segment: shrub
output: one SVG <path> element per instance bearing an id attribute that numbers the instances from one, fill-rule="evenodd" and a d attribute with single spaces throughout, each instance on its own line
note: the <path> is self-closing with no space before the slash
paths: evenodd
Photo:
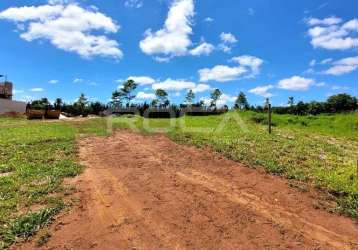
<path id="1" fill-rule="evenodd" d="M 265 124 L 265 122 L 268 123 L 267 118 L 265 116 L 257 114 L 256 114 L 249 119 L 255 123 L 260 124 Z"/>

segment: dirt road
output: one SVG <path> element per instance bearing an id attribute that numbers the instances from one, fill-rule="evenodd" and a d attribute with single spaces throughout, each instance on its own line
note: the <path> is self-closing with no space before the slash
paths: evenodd
<path id="1" fill-rule="evenodd" d="M 288 249 L 358 249 L 358 225 L 349 219 L 318 210 L 313 207 L 315 201 L 310 193 L 303 193 L 289 187 L 284 180 L 253 170 L 209 152 L 174 143 L 163 135 L 145 136 L 124 131 L 120 131 L 110 137 L 98 137 L 85 139 L 80 142 L 79 149 L 81 162 L 87 166 L 85 172 L 75 180 L 78 190 L 80 205 L 58 219 L 51 229 L 51 238 L 43 249 Z"/>

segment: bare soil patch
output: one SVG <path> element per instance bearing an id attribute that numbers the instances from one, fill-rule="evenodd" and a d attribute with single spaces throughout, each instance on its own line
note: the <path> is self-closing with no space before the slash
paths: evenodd
<path id="1" fill-rule="evenodd" d="M 6 177 L 11 175 L 13 172 L 6 172 L 4 173 L 0 173 L 0 179 L 2 177 Z"/>
<path id="2" fill-rule="evenodd" d="M 208 151 L 176 144 L 163 135 L 146 136 L 125 131 L 120 131 L 109 137 L 95 137 L 83 139 L 79 142 L 79 152 L 81 163 L 87 167 L 83 174 L 74 180 L 78 190 L 76 194 L 79 199 L 79 204 L 69 212 L 60 216 L 49 230 L 50 237 L 41 249 L 288 249 L 358 249 L 358 225 L 353 220 L 313 208 L 316 201 L 311 192 L 303 193 L 288 187 L 287 181 L 246 167 Z M 25 249 L 38 248 L 35 241 L 19 248 Z"/>

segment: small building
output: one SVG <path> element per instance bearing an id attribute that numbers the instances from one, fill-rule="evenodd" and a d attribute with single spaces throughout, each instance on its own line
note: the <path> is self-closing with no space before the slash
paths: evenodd
<path id="1" fill-rule="evenodd" d="M 0 98 L 3 99 L 12 100 L 13 92 L 13 83 L 11 82 L 6 81 L 1 83 L 0 84 Z"/>
<path id="2" fill-rule="evenodd" d="M 26 112 L 26 104 L 25 102 L 17 101 L 12 100 L 13 96 L 13 83 L 6 81 L 1 83 L 0 84 L 0 114 L 14 113 L 18 113 L 23 114 Z"/>

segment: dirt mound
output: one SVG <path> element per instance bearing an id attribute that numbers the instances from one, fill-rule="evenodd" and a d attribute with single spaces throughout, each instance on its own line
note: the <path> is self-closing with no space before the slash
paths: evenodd
<path id="1" fill-rule="evenodd" d="M 309 193 L 303 193 L 289 188 L 284 180 L 253 170 L 209 152 L 177 144 L 162 135 L 146 136 L 123 131 L 112 136 L 88 138 L 78 143 L 81 162 L 87 166 L 85 172 L 75 180 L 78 188 L 79 206 L 59 218 L 51 228 L 51 239 L 42 249 L 272 249 L 358 249 L 358 226 L 349 219 L 312 208 L 315 200 Z M 24 249 L 35 248 L 35 245 L 25 245 Z"/>

